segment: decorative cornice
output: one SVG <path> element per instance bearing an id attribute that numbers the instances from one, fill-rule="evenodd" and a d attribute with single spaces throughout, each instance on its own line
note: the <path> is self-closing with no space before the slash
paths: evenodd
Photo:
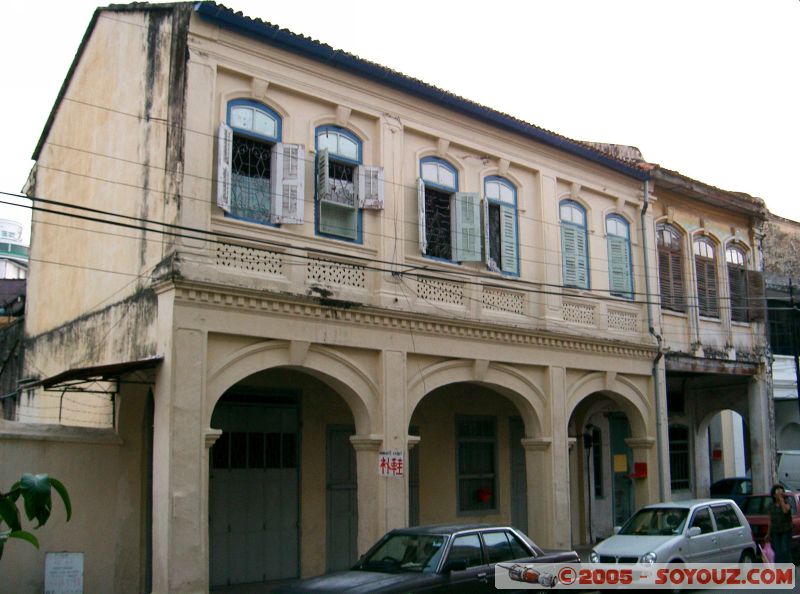
<path id="1" fill-rule="evenodd" d="M 548 437 L 538 437 L 536 438 L 524 438 L 520 441 L 523 447 L 526 451 L 542 451 L 546 450 L 550 448 L 552 444 L 552 439 Z"/>
<path id="2" fill-rule="evenodd" d="M 349 439 L 353 447 L 357 451 L 373 451 L 377 452 L 380 448 L 383 442 L 383 437 L 375 434 L 370 434 L 368 435 L 352 435 Z"/>
<path id="3" fill-rule="evenodd" d="M 639 344 L 601 341 L 602 332 L 598 330 L 597 340 L 567 335 L 543 334 L 536 331 L 507 327 L 471 320 L 432 319 L 415 313 L 379 308 L 369 305 L 361 305 L 347 309 L 321 305 L 313 298 L 272 294 L 245 289 L 180 281 L 172 282 L 176 302 L 191 303 L 285 315 L 336 323 L 354 324 L 436 336 L 448 336 L 460 339 L 489 341 L 514 345 L 547 348 L 562 351 L 589 353 L 639 359 L 652 359 L 658 347 Z"/>
<path id="4" fill-rule="evenodd" d="M 214 445 L 223 432 L 222 430 L 211 428 L 205 429 L 204 435 L 205 446 L 208 450 Z"/>
<path id="5" fill-rule="evenodd" d="M 625 443 L 632 449 L 650 449 L 655 446 L 656 442 L 655 438 L 649 437 L 632 437 L 624 439 Z"/>

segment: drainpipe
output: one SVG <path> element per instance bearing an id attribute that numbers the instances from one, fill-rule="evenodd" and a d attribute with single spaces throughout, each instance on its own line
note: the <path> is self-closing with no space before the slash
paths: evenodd
<path id="1" fill-rule="evenodd" d="M 645 179 L 643 183 L 644 205 L 641 214 L 641 222 L 642 244 L 644 255 L 644 263 L 646 298 L 646 305 L 649 333 L 657 340 L 658 351 L 652 365 L 652 374 L 654 385 L 656 413 L 656 441 L 658 462 L 657 467 L 658 472 L 659 500 L 663 502 L 666 497 L 664 490 L 664 469 L 662 465 L 664 445 L 661 438 L 663 422 L 661 403 L 660 376 L 658 370 L 658 365 L 662 355 L 662 336 L 655 332 L 652 306 L 650 300 L 652 295 L 648 261 L 647 230 L 645 224 L 645 218 L 649 205 L 649 181 Z"/>

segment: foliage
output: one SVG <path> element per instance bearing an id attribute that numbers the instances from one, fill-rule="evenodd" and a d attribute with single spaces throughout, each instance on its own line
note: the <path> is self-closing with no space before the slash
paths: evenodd
<path id="1" fill-rule="evenodd" d="M 28 473 L 22 475 L 21 479 L 12 486 L 10 491 L 5 493 L 0 492 L 0 558 L 2 558 L 4 545 L 11 537 L 24 540 L 39 548 L 38 539 L 31 533 L 22 529 L 20 512 L 17 506 L 18 499 L 22 497 L 26 517 L 30 521 L 37 520 L 37 525 L 33 528 L 39 528 L 47 522 L 52 510 L 52 502 L 51 491 L 55 490 L 61 498 L 65 507 L 68 521 L 70 520 L 72 511 L 70 499 L 67 491 L 61 482 L 44 474 L 35 475 Z"/>

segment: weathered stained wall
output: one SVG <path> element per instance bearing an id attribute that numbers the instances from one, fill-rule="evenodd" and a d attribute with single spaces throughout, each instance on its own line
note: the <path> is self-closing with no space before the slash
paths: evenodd
<path id="1" fill-rule="evenodd" d="M 26 334 L 35 336 L 112 303 L 120 301 L 147 285 L 152 268 L 168 254 L 170 243 L 162 234 L 140 229 L 146 220 L 173 222 L 179 207 L 172 174 L 181 168 L 183 135 L 173 133 L 171 125 L 180 125 L 183 106 L 183 67 L 185 48 L 178 47 L 185 38 L 186 15 L 175 17 L 171 8 L 147 11 L 114 10 L 97 13 L 93 28 L 77 57 L 74 72 L 62 92 L 53 121 L 45 131 L 37 157 L 31 193 L 37 197 L 56 200 L 75 207 L 37 203 L 40 208 L 125 223 L 122 227 L 37 210 L 33 212 L 28 307 Z M 86 212 L 87 207 L 103 212 Z"/>

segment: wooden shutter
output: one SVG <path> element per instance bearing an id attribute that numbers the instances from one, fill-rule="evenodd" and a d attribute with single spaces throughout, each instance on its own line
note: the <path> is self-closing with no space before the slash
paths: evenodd
<path id="1" fill-rule="evenodd" d="M 747 290 L 747 271 L 740 265 L 728 263 L 727 270 L 729 283 L 731 318 L 733 321 L 744 322 L 748 321 Z"/>
<path id="2" fill-rule="evenodd" d="M 231 208 L 232 161 L 233 130 L 226 123 L 222 122 L 219 127 L 218 134 L 217 204 L 220 208 L 229 213 Z"/>
<path id="3" fill-rule="evenodd" d="M 491 268 L 490 262 L 491 258 L 490 247 L 490 230 L 489 207 L 489 200 L 484 196 L 483 201 L 483 218 L 482 222 L 483 226 L 483 251 L 484 263 Z"/>
<path id="4" fill-rule="evenodd" d="M 298 144 L 278 143 L 272 147 L 270 172 L 271 178 L 272 210 L 271 217 L 272 223 L 299 224 L 304 224 L 304 184 L 305 170 L 304 147 Z"/>
<path id="5" fill-rule="evenodd" d="M 715 268 L 716 260 L 697 256 L 695 258 L 695 264 L 697 276 L 697 292 L 699 312 L 700 315 L 710 317 L 719 317 L 718 304 L 717 277 Z"/>
<path id="6" fill-rule="evenodd" d="M 683 253 L 680 249 L 669 252 L 673 310 L 681 312 L 686 312 L 687 307 L 686 292 L 686 288 L 684 280 L 683 267 Z"/>
<path id="7" fill-rule="evenodd" d="M 317 152 L 316 159 L 316 196 L 317 200 L 328 199 L 332 192 L 331 181 L 329 175 L 329 158 L 328 149 L 322 149 Z"/>
<path id="8" fill-rule="evenodd" d="M 422 178 L 418 178 L 418 221 L 419 243 L 420 250 L 422 254 L 427 254 L 426 222 L 425 195 L 425 185 Z"/>
<path id="9" fill-rule="evenodd" d="M 517 225 L 516 208 L 505 206 L 500 206 L 501 228 L 501 267 L 504 272 L 512 274 L 518 274 L 517 231 Z"/>
<path id="10" fill-rule="evenodd" d="M 358 180 L 358 200 L 359 208 L 368 209 L 377 209 L 379 210 L 384 208 L 384 176 L 382 167 L 368 166 L 360 166 L 356 168 L 356 173 Z"/>
<path id="11" fill-rule="evenodd" d="M 573 287 L 578 285 L 577 251 L 576 246 L 578 231 L 573 225 L 561 224 L 562 263 L 563 271 L 563 285 Z"/>
<path id="12" fill-rule="evenodd" d="M 766 313 L 765 286 L 763 273 L 759 271 L 747 271 L 747 299 L 748 309 L 747 307 L 749 321 L 754 322 L 764 322 L 766 318 Z"/>
<path id="13" fill-rule="evenodd" d="M 685 288 L 683 270 L 683 254 L 679 238 L 672 235 L 672 246 L 658 243 L 658 255 L 659 279 L 662 308 L 680 312 L 686 312 Z M 673 233 L 670 230 L 665 230 L 665 232 Z"/>
<path id="14" fill-rule="evenodd" d="M 455 193 L 451 201 L 451 211 L 453 235 L 453 260 L 458 261 L 480 261 L 482 252 L 481 247 L 482 232 L 481 228 L 480 195 L 476 193 L 463 193 Z"/>
<path id="15" fill-rule="evenodd" d="M 628 240 L 622 237 L 608 236 L 607 242 L 608 246 L 609 270 L 609 286 L 611 294 L 620 296 L 631 297 L 632 289 L 630 263 L 630 250 Z"/>

